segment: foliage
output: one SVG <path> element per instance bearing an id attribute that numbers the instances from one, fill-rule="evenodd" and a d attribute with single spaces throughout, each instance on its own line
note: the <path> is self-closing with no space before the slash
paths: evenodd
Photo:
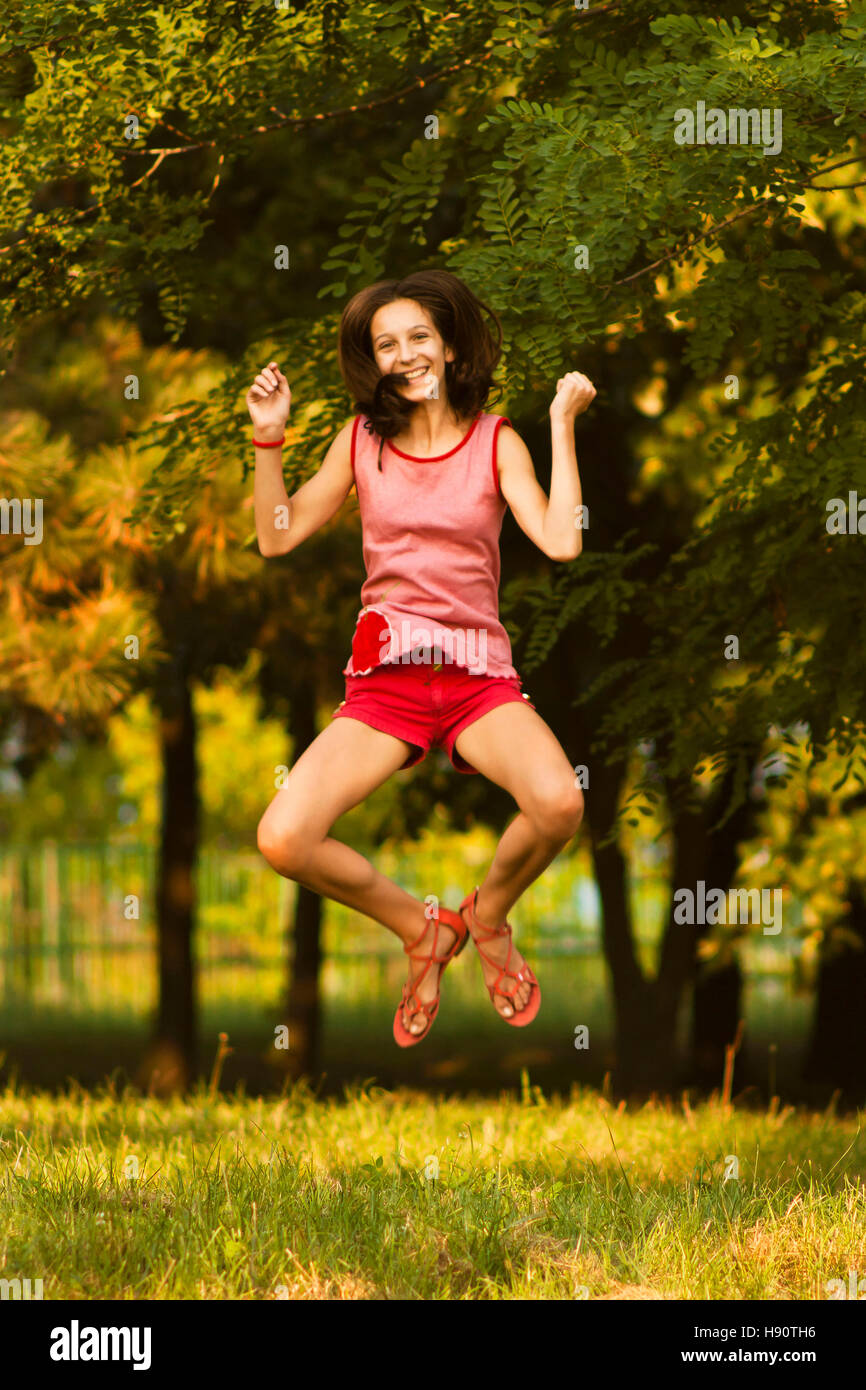
<path id="1" fill-rule="evenodd" d="M 793 899 L 802 902 L 802 921 L 784 919 L 793 930 L 785 933 L 789 948 L 796 945 L 793 961 L 798 984 L 804 988 L 813 986 L 818 960 L 846 950 L 862 951 L 861 939 L 846 923 L 853 893 L 866 890 L 866 810 L 862 785 L 851 764 L 831 748 L 826 759 L 816 760 L 803 729 L 783 735 L 775 729 L 759 776 L 757 790 L 765 804 L 754 836 L 744 844 L 738 880 L 752 888 L 782 891 L 783 912 L 789 913 Z M 707 957 L 726 951 L 743 935 L 736 925 L 719 928 L 716 938 L 705 946 Z M 854 749 L 858 761 L 863 758 L 863 748 Z"/>
<path id="2" fill-rule="evenodd" d="M 857 182 L 861 158 L 864 13 L 860 7 L 751 4 L 728 19 L 677 10 L 659 17 L 648 3 L 567 12 L 545 24 L 543 6 L 494 3 L 480 13 L 398 2 L 275 10 L 267 27 L 243 7 L 216 0 L 202 6 L 130 13 L 113 4 L 56 6 L 48 36 L 23 6 L 13 10 L 5 49 L 13 64 L 4 86 L 7 139 L 0 177 L 9 224 L 28 228 L 6 248 L 9 284 L 4 333 L 33 309 L 57 311 L 98 292 L 127 314 L 154 288 L 171 338 L 182 331 L 192 286 L 208 276 L 194 252 L 206 227 L 217 174 L 224 188 L 249 143 L 290 138 L 346 104 L 392 119 L 402 101 L 425 91 L 441 122 L 437 139 L 403 119 L 404 153 L 362 178 L 322 270 L 338 273 L 319 293 L 338 300 L 405 258 L 450 264 L 502 313 L 507 332 L 506 389 L 530 414 L 561 372 L 580 360 L 602 383 L 598 405 L 636 424 L 631 403 L 653 361 L 666 387 L 684 398 L 734 372 L 741 381 L 740 401 L 694 449 L 694 473 L 677 491 L 675 517 L 650 568 L 640 563 L 644 535 L 621 535 L 575 566 L 528 610 L 527 671 L 563 625 L 611 611 L 602 644 L 628 623 L 646 633 L 646 650 L 607 666 L 608 711 L 598 736 L 613 747 L 625 735 L 672 736 L 668 755 L 673 773 L 740 745 L 772 721 L 808 720 L 817 743 L 846 737 L 840 716 L 859 717 L 864 683 L 863 609 L 855 601 L 860 540 L 825 533 L 826 501 L 863 483 L 863 241 L 854 210 L 861 195 L 825 191 Z M 176 419 L 138 421 L 144 442 L 162 445 L 136 505 L 161 545 L 181 526 L 200 470 L 225 459 L 227 439 L 240 441 L 242 389 L 268 341 L 263 338 L 226 371 L 215 397 L 178 402 Z M 279 327 L 300 399 L 294 422 L 306 449 L 291 456 L 286 476 L 299 481 L 348 412 L 334 385 L 332 314 L 315 325 L 288 317 Z M 673 137 L 675 114 L 698 103 L 782 112 L 782 149 L 753 144 L 679 145 Z M 645 512 L 659 486 L 632 474 L 633 511 Z M 726 633 L 740 637 L 740 663 L 730 676 L 719 650 Z M 57 207 L 71 185 L 87 188 L 87 206 L 69 214 Z M 450 229 L 438 212 L 460 188 L 466 200 Z M 591 456 L 586 461 L 589 502 L 605 496 Z M 137 140 L 124 138 L 130 114 L 141 121 Z M 587 246 L 590 267 L 577 269 L 575 248 Z M 624 563 L 636 581 L 624 590 L 617 578 Z"/>
<path id="3" fill-rule="evenodd" d="M 241 398 L 256 368 L 273 355 L 288 365 L 295 399 L 285 477 L 291 489 L 310 473 L 351 410 L 335 371 L 335 327 L 344 299 L 372 279 L 427 264 L 454 268 L 502 315 L 506 336 L 503 379 L 509 415 L 536 438 L 558 375 L 579 365 L 600 389 L 577 434 L 590 526 L 576 563 L 513 582 L 503 604 L 525 674 L 577 644 L 586 656 L 569 698 L 586 708 L 598 760 L 627 762 L 639 741 L 655 751 L 646 768 L 695 793 L 736 766 L 733 800 L 749 794 L 748 761 L 772 728 L 805 730 L 811 758 L 845 758 L 846 776 L 862 777 L 866 646 L 861 586 L 863 530 L 834 535 L 825 526 L 832 499 L 864 495 L 863 6 L 754 0 L 724 19 L 676 2 L 664 16 L 647 0 L 561 9 L 497 0 L 482 8 L 370 0 L 350 7 L 327 0 L 262 14 L 230 0 L 145 9 L 62 0 L 47 17 L 11 0 L 2 48 L 0 188 L 5 212 L 0 333 L 9 364 L 5 391 L 21 385 L 34 332 L 47 354 L 68 324 L 111 312 L 142 329 L 129 349 L 119 328 L 107 367 L 59 346 L 49 400 L 37 380 L 6 414 L 4 490 L 45 497 L 52 522 L 44 547 L 3 547 L 0 661 L 4 712 L 16 707 L 38 745 L 44 721 L 95 727 L 137 686 L 116 634 L 142 632 L 151 661 L 192 651 L 195 678 L 207 683 L 224 664 L 242 666 L 250 643 L 271 641 L 270 709 L 291 672 L 320 660 L 343 620 L 352 523 L 336 525 L 292 572 L 289 652 L 279 666 L 280 566 L 261 585 L 270 609 L 259 625 L 248 585 L 262 570 L 252 550 L 248 426 Z M 782 113 L 783 143 L 677 144 L 674 126 L 699 104 Z M 145 387 L 135 408 L 120 403 L 129 354 L 142 356 Z M 193 343 L 215 344 L 222 300 L 229 351 L 197 357 Z M 655 817 L 662 797 L 648 773 L 640 794 Z M 290 274 L 276 269 L 274 250 L 288 245 Z M 379 826 L 398 825 L 390 806 Z"/>

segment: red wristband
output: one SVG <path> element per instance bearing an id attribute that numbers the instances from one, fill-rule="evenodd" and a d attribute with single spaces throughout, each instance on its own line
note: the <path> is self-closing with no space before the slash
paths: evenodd
<path id="1" fill-rule="evenodd" d="M 269 442 L 262 442 L 253 438 L 253 443 L 255 447 L 264 448 L 272 448 L 281 447 L 285 440 L 286 436 L 284 435 L 280 440 Z"/>

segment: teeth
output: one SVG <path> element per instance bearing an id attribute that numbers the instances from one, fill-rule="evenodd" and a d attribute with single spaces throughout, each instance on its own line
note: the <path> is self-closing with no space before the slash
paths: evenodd
<path id="1" fill-rule="evenodd" d="M 414 369 L 410 372 L 404 374 L 408 380 L 416 379 L 427 373 L 428 369 L 427 367 L 420 367 L 422 368 Z"/>

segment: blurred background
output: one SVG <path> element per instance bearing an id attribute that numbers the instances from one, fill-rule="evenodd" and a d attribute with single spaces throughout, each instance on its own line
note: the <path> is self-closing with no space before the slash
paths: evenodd
<path id="1" fill-rule="evenodd" d="M 304 1075 L 323 1093 L 361 1077 L 455 1091 L 584 1082 L 639 1096 L 728 1085 L 743 1096 L 861 1104 L 866 1086 L 866 793 L 864 781 L 864 337 L 863 16 L 840 4 L 740 4 L 722 21 L 693 6 L 489 4 L 465 12 L 434 4 L 197 5 L 80 8 L 63 0 L 47 14 L 9 5 L 3 45 L 0 270 L 0 1050 L 3 1078 L 50 1086 L 120 1075 L 159 1093 L 185 1087 L 219 1058 L 224 1081 L 268 1092 Z M 506 346 L 492 410 L 508 415 L 530 448 L 543 487 L 551 478 L 547 407 L 564 370 L 587 372 L 599 395 L 576 429 L 587 519 L 582 556 L 554 566 L 505 518 L 501 608 L 525 687 L 583 778 L 588 815 L 578 838 L 519 903 L 512 920 L 545 994 L 532 1034 L 502 1028 L 469 951 L 449 973 L 436 1028 L 422 1049 L 398 1052 L 390 1034 L 406 959 L 385 928 L 280 879 L 256 852 L 256 826 L 282 775 L 339 704 L 363 575 L 357 500 L 291 556 L 264 561 L 255 544 L 247 387 L 263 363 L 276 358 L 293 387 L 285 476 L 290 492 L 319 465 L 335 432 L 354 413 L 336 368 L 336 327 L 343 304 L 362 285 L 432 265 L 455 270 L 503 319 Z M 454 907 L 480 879 L 514 806 L 480 777 L 459 777 L 441 752 L 396 778 L 333 828 L 411 891 Z M 782 892 L 783 930 L 678 922 L 675 894 L 698 886 Z M 675 113 L 699 104 L 783 112 L 783 146 L 674 140 Z"/>

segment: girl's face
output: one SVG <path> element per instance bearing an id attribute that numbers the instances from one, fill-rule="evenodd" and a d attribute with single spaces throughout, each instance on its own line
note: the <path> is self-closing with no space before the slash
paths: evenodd
<path id="1" fill-rule="evenodd" d="M 455 352 L 446 346 L 427 311 L 415 301 L 401 298 L 380 307 L 373 316 L 370 327 L 371 339 L 375 361 L 382 375 L 395 374 L 400 395 L 414 403 L 435 396 L 445 397 L 445 364 L 454 360 Z"/>

